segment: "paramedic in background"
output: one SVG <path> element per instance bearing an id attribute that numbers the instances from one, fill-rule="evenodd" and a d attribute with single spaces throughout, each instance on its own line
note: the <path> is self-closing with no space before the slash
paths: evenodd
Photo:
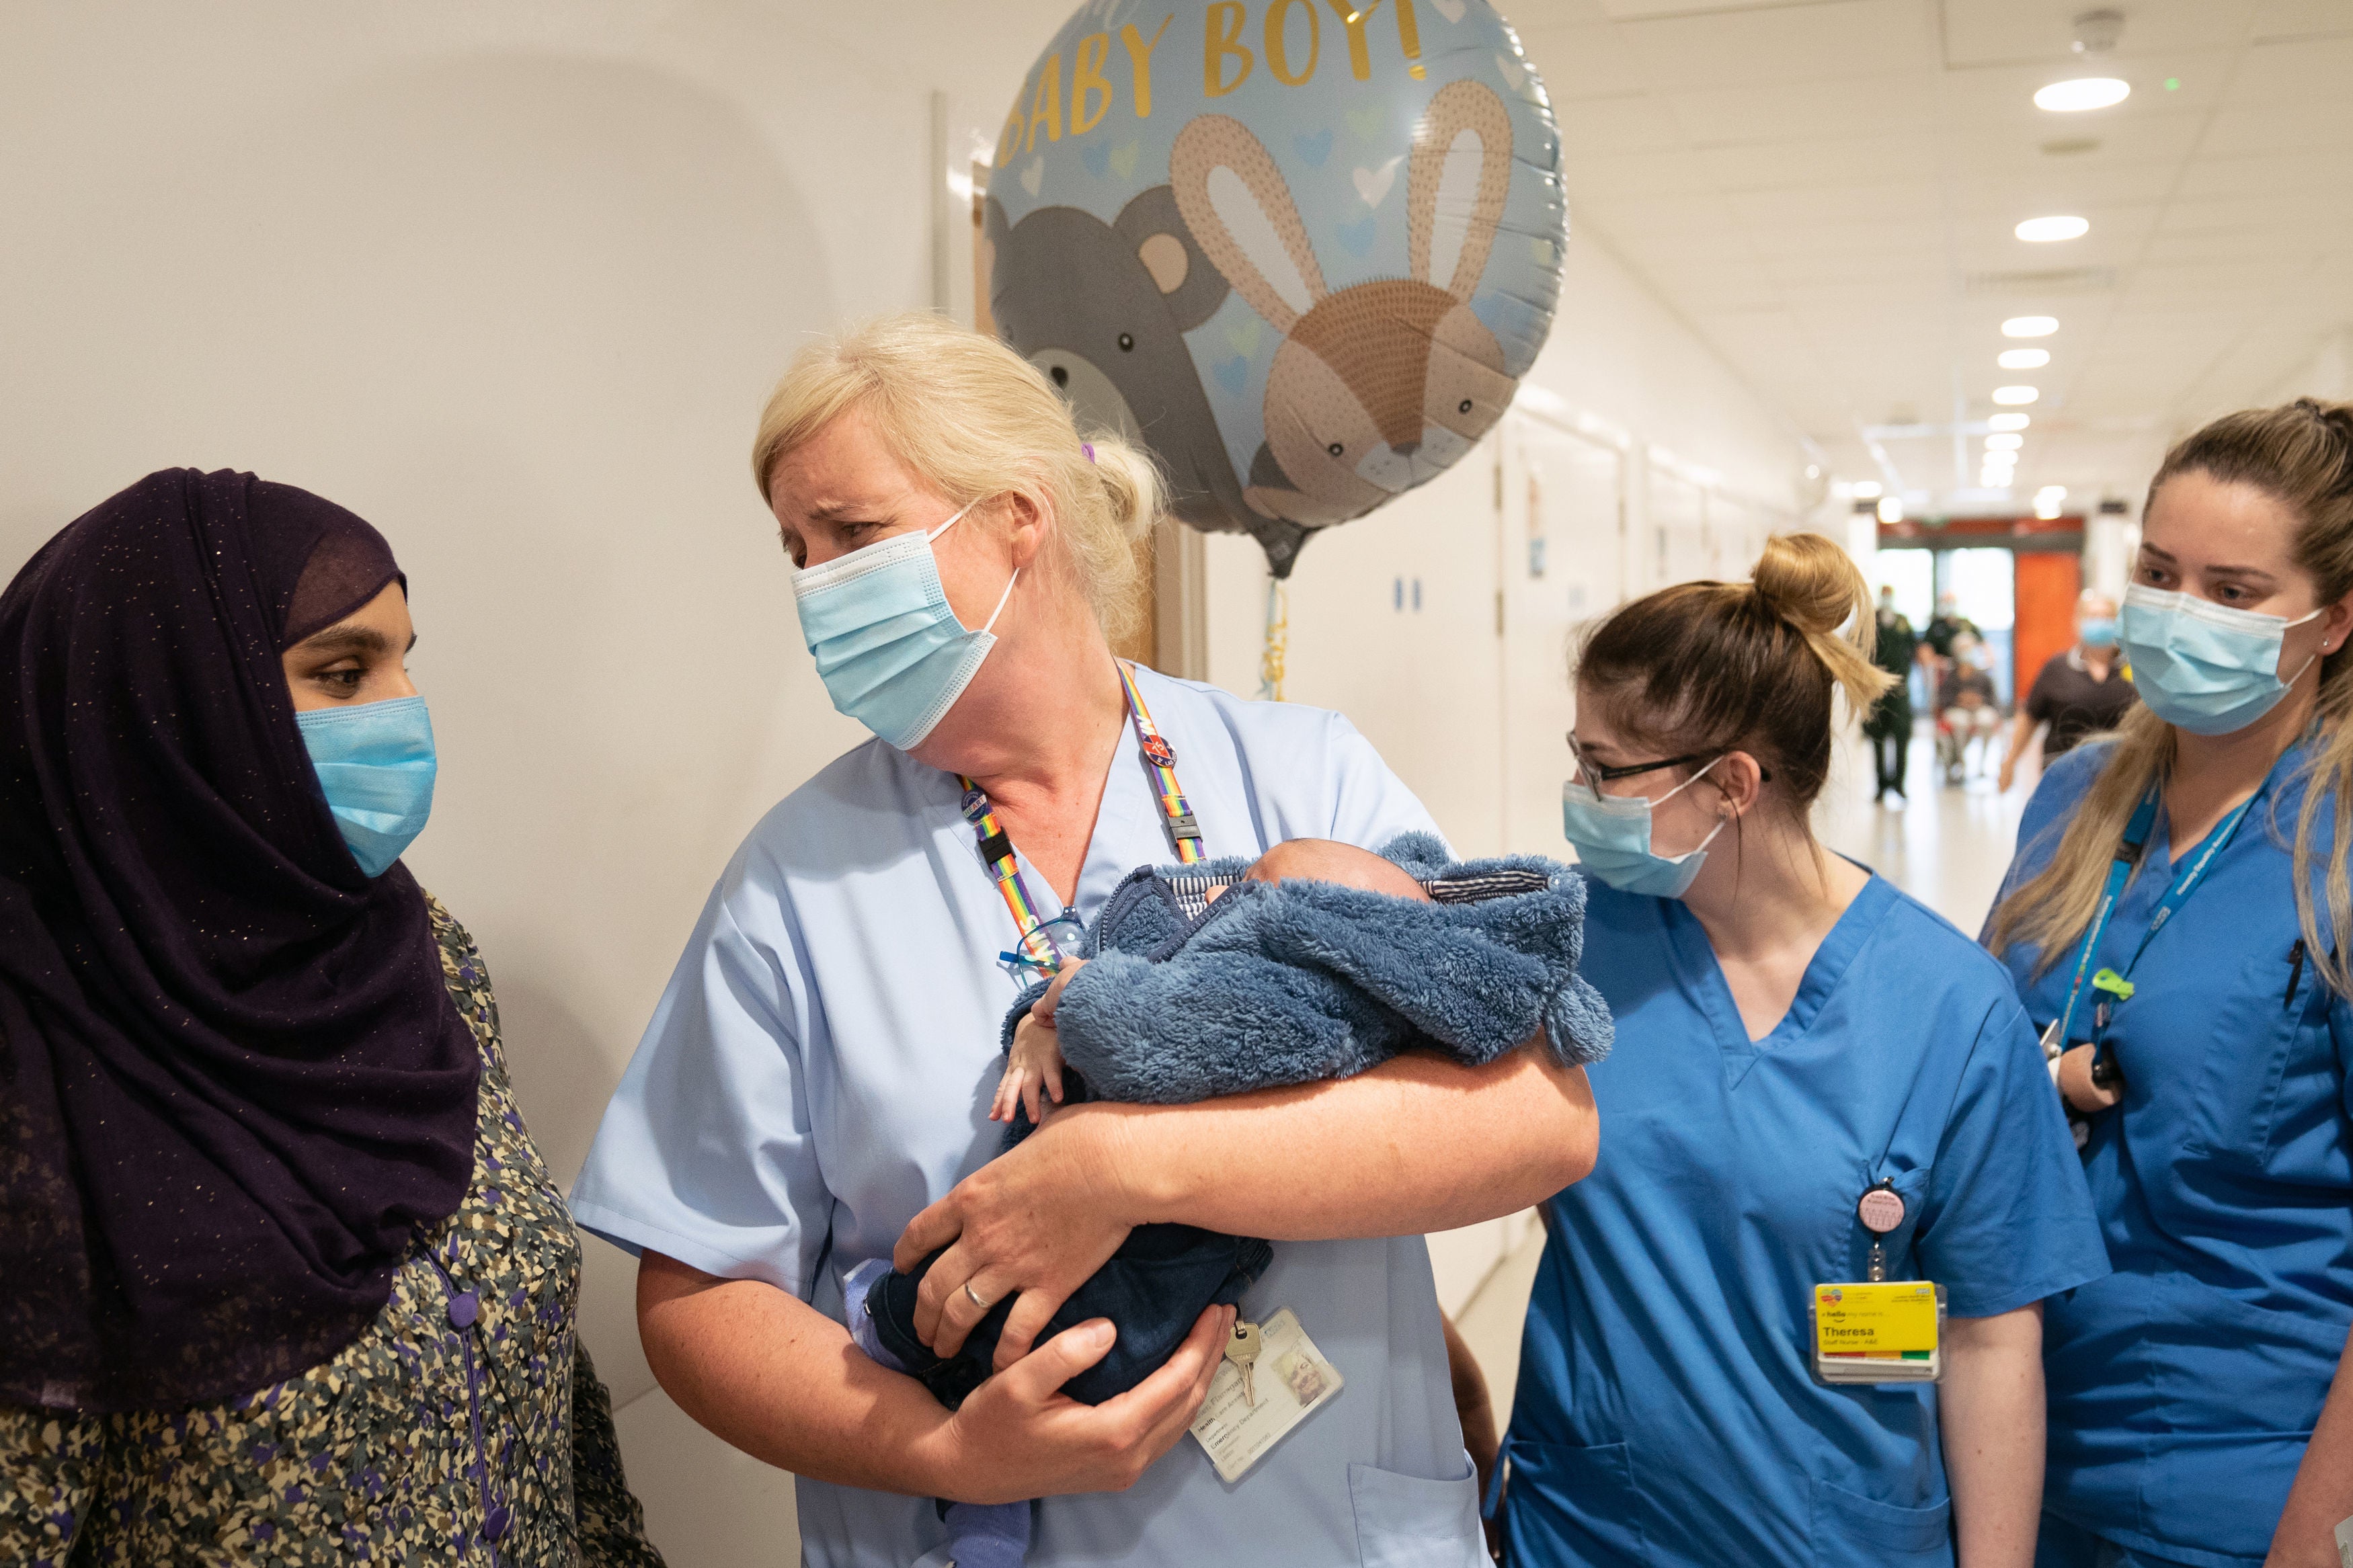
<path id="1" fill-rule="evenodd" d="M 2076 616 L 2076 645 L 2052 658 L 2039 673 L 2019 708 L 1998 783 L 2006 793 L 2012 785 L 2018 763 L 2039 727 L 2049 726 L 2042 739 L 2041 763 L 2045 767 L 2089 736 L 2115 729 L 2138 699 L 2117 649 L 2118 626 L 2116 602 L 2104 595 L 2087 591 L 2079 598 Z"/>

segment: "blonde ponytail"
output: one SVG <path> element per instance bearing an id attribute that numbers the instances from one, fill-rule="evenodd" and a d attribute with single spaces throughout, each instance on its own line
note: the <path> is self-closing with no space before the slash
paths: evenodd
<path id="1" fill-rule="evenodd" d="M 1165 509 L 1166 484 L 1151 455 L 1113 433 L 1092 432 L 1085 435 L 1083 449 L 1091 458 L 1104 498 L 1106 521 L 1132 548 L 1142 543 Z"/>

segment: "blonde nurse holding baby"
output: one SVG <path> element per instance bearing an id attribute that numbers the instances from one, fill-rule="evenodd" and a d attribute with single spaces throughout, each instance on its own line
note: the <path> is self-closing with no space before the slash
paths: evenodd
<path id="1" fill-rule="evenodd" d="M 689 1414 L 742 1449 L 797 1474 L 805 1558 L 821 1568 L 904 1568 L 943 1543 L 934 1498 L 986 1502 L 1040 1498 L 1031 1563 L 1474 1565 L 1484 1560 L 1422 1234 L 1524 1208 L 1586 1173 L 1597 1143 L 1584 1077 L 1527 1051 L 1480 1070 L 1407 1058 L 1353 1079 L 1179 1108 L 1073 1106 L 1003 1158 L 988 1111 L 1002 1019 L 1058 917 L 1089 918 L 1128 869 L 1198 855 L 1251 857 L 1294 837 L 1377 847 L 1432 821 L 1360 736 L 1336 714 L 1234 698 L 1115 661 L 1105 635 L 1132 611 L 1135 540 L 1156 512 L 1156 481 L 1139 453 L 1100 437 L 1088 452 L 1050 383 L 999 343 L 917 315 L 806 350 L 764 416 L 754 466 L 794 564 L 804 632 L 836 704 L 877 731 L 776 806 L 724 870 L 610 1108 L 572 1198 L 583 1225 L 639 1255 L 639 1330 L 657 1377 Z M 1154 1220 L 1272 1238 L 1276 1260 L 1242 1306 L 1254 1321 L 1289 1309 L 1345 1384 L 1230 1485 L 1187 1433 L 1215 1371 L 1231 1314 L 1213 1308 L 1168 1365 L 1125 1396 L 1089 1408 L 1056 1390 L 1109 1347 L 1108 1325 L 1085 1324 L 1031 1348 L 1038 1328 L 1136 1225 Z M 988 1307 L 1018 1292 L 995 1377 L 954 1413 L 855 1351 L 840 1322 L 840 1279 L 866 1258 L 915 1259 L 949 1243 L 923 1300 L 935 1350 L 951 1352 Z"/>

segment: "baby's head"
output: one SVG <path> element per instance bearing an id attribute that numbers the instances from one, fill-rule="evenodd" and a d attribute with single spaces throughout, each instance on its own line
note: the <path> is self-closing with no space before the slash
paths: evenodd
<path id="1" fill-rule="evenodd" d="M 1393 862 L 1363 848 L 1335 841 L 1316 839 L 1295 839 L 1275 846 L 1261 856 L 1244 874 L 1246 879 L 1265 882 L 1299 879 L 1327 883 L 1428 902 L 1430 896 L 1414 878 Z"/>

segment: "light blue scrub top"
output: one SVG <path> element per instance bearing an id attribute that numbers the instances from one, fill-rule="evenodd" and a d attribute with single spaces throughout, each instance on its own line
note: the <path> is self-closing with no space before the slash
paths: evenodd
<path id="1" fill-rule="evenodd" d="M 2045 1330 L 2051 1420 L 2046 1509 L 2115 1542 L 2170 1560 L 2213 1568 L 2261 1563 L 2353 1325 L 2352 1011 L 2290 957 L 2299 939 L 2290 848 L 2303 791 L 2295 753 L 2274 774 L 2200 885 L 2152 942 L 2131 976 L 2136 994 L 2115 1007 L 2108 1035 L 2126 1083 L 2122 1107 L 2095 1119 L 2084 1165 L 2116 1275 L 2052 1305 Z M 2046 773 L 2024 813 L 2010 887 L 2038 874 L 2111 751 L 2106 743 L 2073 750 Z M 2176 868 L 2162 811 L 2139 872 L 2120 901 L 2094 965 L 2125 969 Z M 2003 954 L 2038 1025 L 2058 1016 L 2074 968 L 2074 948 L 2038 977 L 2035 950 L 2020 943 Z M 2329 811 L 2317 824 L 2325 868 Z"/>
<path id="2" fill-rule="evenodd" d="M 1018 988 L 995 956 L 1014 943 L 1012 921 L 960 815 L 957 781 L 876 741 L 842 756 L 773 809 L 746 840 L 717 885 L 609 1109 L 570 1200 L 580 1224 L 628 1249 L 651 1247 L 715 1276 L 763 1279 L 840 1319 L 842 1277 L 864 1259 L 888 1257 L 905 1223 L 999 1151 L 1002 1129 L 986 1117 L 999 1068 L 999 1026 Z M 1124 1493 L 1049 1498 L 1039 1510 L 1030 1564 L 1425 1565 L 1472 1568 L 1483 1562 L 1427 1249 L 1419 1236 L 1281 1245 L 1243 1308 L 1259 1320 L 1288 1306 L 1346 1380 L 1342 1394 L 1293 1431 L 1235 1486 L 1223 1485 L 1189 1435 Z M 1138 671 L 1213 857 L 1254 857 L 1280 841 L 1314 836 L 1377 848 L 1405 831 L 1436 831 L 1430 816 L 1345 719 L 1307 707 L 1243 702 L 1219 689 Z M 799 1479 L 797 1493 L 805 1561 L 823 1568 L 903 1568 L 944 1542 L 932 1500 Z M 1090 919 L 1131 868 L 1172 859 L 1149 773 L 1131 739 L 1117 750 L 1077 890 L 1076 912 Z M 1028 885 L 1050 910 L 1054 893 L 1033 869 Z"/>
<path id="3" fill-rule="evenodd" d="M 2077 1160 L 2033 1035 L 1999 964 L 1940 918 L 1873 876 L 1821 943 L 1784 1019 L 1752 1044 L 1703 929 L 1682 903 L 1590 886 L 1583 969 L 1614 1010 L 1618 1034 L 1611 1057 L 1588 1070 L 1602 1127 L 1597 1171 L 1548 1202 L 1549 1237 L 1532 1300 L 1507 1446 L 1512 1562 L 1525 1568 L 1817 1563 L 1869 1568 L 1952 1563 L 1949 1508 L 1931 1384 L 1824 1387 L 1810 1378 L 1807 1304 L 1814 1284 L 1865 1279 L 1870 1239 L 1855 1215 L 1861 1194 L 1884 1176 L 1905 1202 L 1905 1222 L 1886 1238 L 1888 1277 L 1943 1282 L 1954 1316 L 1989 1316 L 2025 1306 L 2107 1272 Z"/>

